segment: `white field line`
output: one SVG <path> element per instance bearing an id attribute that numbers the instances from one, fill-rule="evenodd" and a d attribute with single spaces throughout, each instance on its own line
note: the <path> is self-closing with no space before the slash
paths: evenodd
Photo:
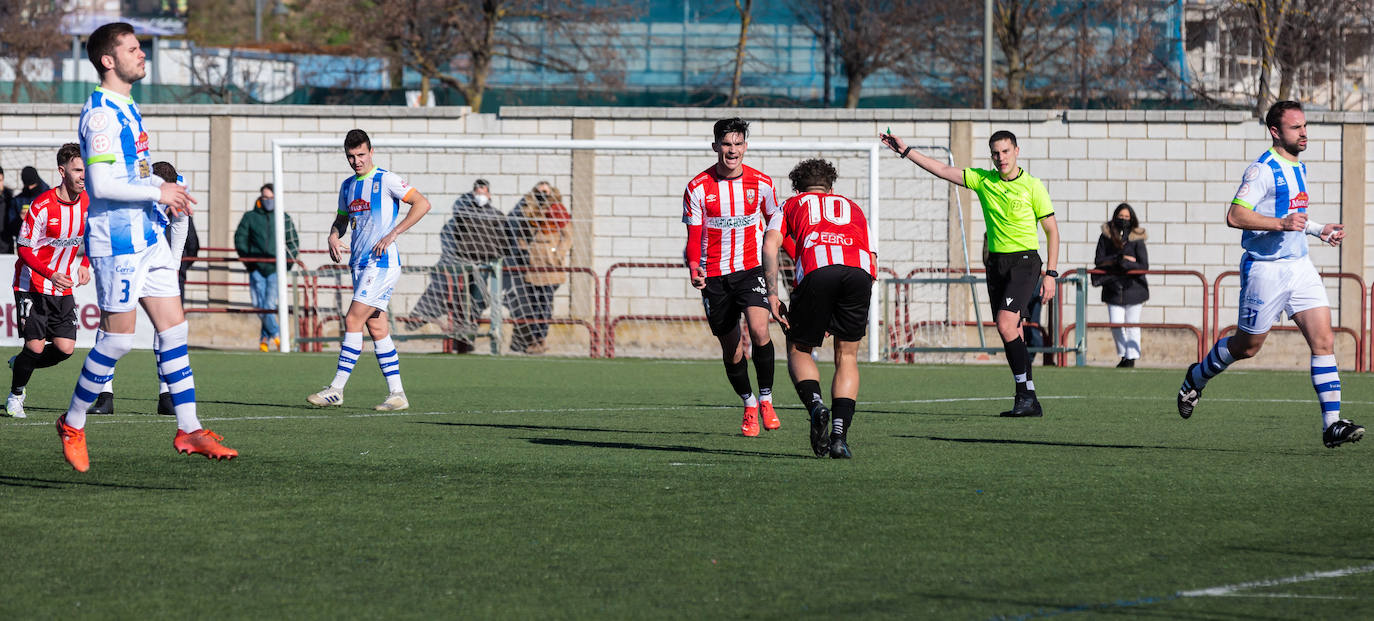
<path id="1" fill-rule="evenodd" d="M 1366 565 L 1328 571 L 1318 571 L 1284 578 L 1253 581 L 1189 591 L 1178 592 L 1178 597 L 1231 596 L 1242 590 L 1265 587 L 1293 584 L 1374 572 L 1374 564 Z"/>

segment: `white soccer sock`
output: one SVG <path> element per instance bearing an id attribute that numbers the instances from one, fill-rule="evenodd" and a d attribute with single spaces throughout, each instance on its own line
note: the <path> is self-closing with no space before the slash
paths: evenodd
<path id="1" fill-rule="evenodd" d="M 772 393 L 771 389 L 764 389 L 760 388 L 758 400 L 765 402 L 773 402 Z"/>
<path id="2" fill-rule="evenodd" d="M 331 383 L 330 387 L 343 390 L 361 353 L 362 345 L 362 332 L 346 332 L 342 341 L 338 360 L 336 376 Z"/>
<path id="3" fill-rule="evenodd" d="M 109 380 L 104 383 L 99 392 L 104 393 L 109 393 L 113 394 L 113 375 L 111 374 Z"/>
<path id="4" fill-rule="evenodd" d="M 134 334 L 107 333 L 102 330 L 97 330 L 95 344 L 85 360 L 66 414 L 66 424 L 77 429 L 84 428 L 87 410 L 96 399 L 102 387 L 111 379 L 117 361 L 133 347 Z"/>
<path id="5" fill-rule="evenodd" d="M 156 352 L 161 350 L 161 339 L 159 335 L 155 333 L 153 341 L 153 349 L 155 353 L 155 370 L 159 379 L 159 396 L 163 393 L 169 392 L 168 385 L 163 377 L 160 369 L 158 363 Z M 107 392 L 113 392 L 112 381 L 106 387 Z"/>
<path id="6" fill-rule="evenodd" d="M 1341 387 L 1336 359 L 1333 353 L 1329 355 L 1312 355 L 1311 360 L 1311 378 L 1321 406 L 1323 421 L 1323 430 L 1340 419 L 1341 395 Z"/>
<path id="7" fill-rule="evenodd" d="M 374 350 L 381 370 L 386 380 L 389 392 L 394 393 L 404 392 L 399 369 L 399 357 L 391 337 L 387 336 L 380 340 L 374 340 Z"/>
<path id="8" fill-rule="evenodd" d="M 746 407 L 758 407 L 758 401 L 753 393 L 751 393 L 739 395 L 743 402 Z"/>
<path id="9" fill-rule="evenodd" d="M 156 353 L 158 360 L 158 370 L 161 377 L 166 381 L 171 397 L 178 427 L 182 432 L 191 433 L 202 428 L 197 416 L 193 373 L 189 363 L 187 343 L 188 339 L 188 323 L 184 321 L 179 324 L 159 333 Z"/>

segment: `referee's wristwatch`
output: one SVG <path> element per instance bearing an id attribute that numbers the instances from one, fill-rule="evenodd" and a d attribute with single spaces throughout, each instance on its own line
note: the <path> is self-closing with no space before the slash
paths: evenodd
<path id="1" fill-rule="evenodd" d="M 1045 276 L 1058 279 L 1059 273 L 1055 270 L 1046 270 L 1044 274 Z"/>

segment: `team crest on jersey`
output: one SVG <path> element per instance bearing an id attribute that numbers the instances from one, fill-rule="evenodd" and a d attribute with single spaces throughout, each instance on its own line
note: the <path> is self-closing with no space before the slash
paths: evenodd
<path id="1" fill-rule="evenodd" d="M 378 193 L 380 190 L 380 182 L 374 180 L 372 188 L 372 193 Z"/>
<path id="2" fill-rule="evenodd" d="M 750 204 L 752 205 L 755 201 L 757 195 L 756 190 L 750 189 L 745 190 L 745 198 L 746 204 Z"/>
<path id="3" fill-rule="evenodd" d="M 136 153 L 141 153 L 149 151 L 149 138 L 146 131 L 141 131 L 135 143 Z"/>

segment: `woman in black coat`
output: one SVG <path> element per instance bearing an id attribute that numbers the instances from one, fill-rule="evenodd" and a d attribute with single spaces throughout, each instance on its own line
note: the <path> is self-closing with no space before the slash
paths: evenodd
<path id="1" fill-rule="evenodd" d="M 1121 203 L 1115 209 L 1112 218 L 1104 224 L 1096 247 L 1095 262 L 1096 269 L 1108 272 L 1102 275 L 1093 275 L 1093 284 L 1102 287 L 1102 301 L 1108 305 L 1110 323 L 1139 323 L 1142 305 L 1149 297 L 1148 285 L 1144 274 L 1126 274 L 1131 270 L 1145 270 L 1149 268 L 1148 255 L 1145 244 L 1146 231 L 1141 227 L 1134 209 L 1128 203 Z M 1131 368 L 1140 356 L 1140 329 L 1136 327 L 1112 329 L 1118 355 L 1121 359 L 1116 367 Z"/>

